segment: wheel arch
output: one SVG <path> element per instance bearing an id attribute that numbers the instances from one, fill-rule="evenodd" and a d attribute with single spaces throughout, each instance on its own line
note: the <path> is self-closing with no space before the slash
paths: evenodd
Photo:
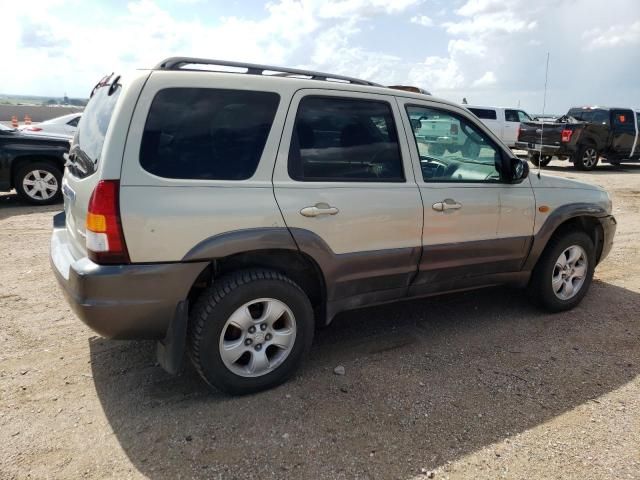
<path id="1" fill-rule="evenodd" d="M 183 261 L 209 261 L 209 266 L 202 271 L 191 287 L 188 298 L 191 304 L 203 289 L 222 275 L 239 270 L 251 268 L 261 268 L 276 271 L 286 276 L 299 285 L 309 298 L 320 324 L 325 324 L 327 295 L 326 276 L 318 261 L 308 254 L 300 251 L 291 234 L 287 228 L 274 227 L 239 230 L 214 236 L 203 241 L 185 255 Z"/>
<path id="2" fill-rule="evenodd" d="M 525 264 L 525 270 L 533 270 L 549 244 L 550 240 L 571 231 L 581 231 L 587 233 L 593 242 L 596 250 L 596 264 L 600 261 L 603 249 L 604 230 L 598 218 L 606 213 L 601 207 L 594 205 L 583 204 L 579 205 L 570 205 L 561 208 L 559 213 L 550 216 L 534 238 L 532 247 L 528 258 Z"/>

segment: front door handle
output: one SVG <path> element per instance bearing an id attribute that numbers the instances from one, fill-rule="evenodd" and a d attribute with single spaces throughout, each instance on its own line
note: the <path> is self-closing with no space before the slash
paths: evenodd
<path id="1" fill-rule="evenodd" d="M 323 215 L 335 215 L 339 212 L 338 208 L 329 205 L 325 203 L 319 203 L 315 205 L 303 208 L 300 210 L 300 214 L 306 217 L 315 217 Z"/>
<path id="2" fill-rule="evenodd" d="M 432 206 L 433 210 L 441 212 L 449 210 L 458 210 L 462 208 L 462 204 L 459 203 L 452 199 L 446 199 L 441 202 L 434 203 Z"/>

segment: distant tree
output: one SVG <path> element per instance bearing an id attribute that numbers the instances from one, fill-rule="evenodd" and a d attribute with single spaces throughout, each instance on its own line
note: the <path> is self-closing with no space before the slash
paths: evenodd
<path id="1" fill-rule="evenodd" d="M 50 99 L 48 100 L 47 100 L 46 104 L 49 105 L 56 105 L 58 102 L 54 99 Z"/>

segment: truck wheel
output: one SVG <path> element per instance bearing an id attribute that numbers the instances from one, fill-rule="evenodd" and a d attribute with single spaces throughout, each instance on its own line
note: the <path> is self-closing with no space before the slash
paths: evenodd
<path id="1" fill-rule="evenodd" d="M 533 272 L 528 288 L 529 296 L 539 305 L 552 312 L 556 312 L 568 310 L 578 305 L 587 292 L 591 283 L 595 267 L 595 249 L 591 238 L 585 233 L 581 231 L 574 231 L 555 236 L 549 241 Z"/>
<path id="2" fill-rule="evenodd" d="M 29 203 L 36 205 L 45 205 L 55 203 L 60 201 L 62 197 L 61 191 L 62 173 L 56 166 L 48 162 L 40 161 L 42 162 L 31 162 L 19 167 L 14 178 L 14 186 L 20 198 Z"/>
<path id="3" fill-rule="evenodd" d="M 589 171 L 594 169 L 598 162 L 599 154 L 597 150 L 594 146 L 586 145 L 581 147 L 573 158 L 573 162 L 576 169 L 584 171 Z"/>
<path id="4" fill-rule="evenodd" d="M 308 298 L 298 285 L 280 273 L 268 270 L 246 270 L 233 273 L 216 280 L 208 289 L 203 292 L 192 310 L 190 321 L 189 353 L 196 370 L 209 385 L 231 394 L 247 394 L 271 388 L 284 382 L 294 374 L 311 345 L 314 329 L 313 311 Z"/>

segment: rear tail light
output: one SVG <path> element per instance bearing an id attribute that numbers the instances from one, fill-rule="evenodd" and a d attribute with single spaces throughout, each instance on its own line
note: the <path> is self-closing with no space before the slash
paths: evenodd
<path id="1" fill-rule="evenodd" d="M 42 128 L 38 127 L 30 126 L 31 127 L 27 127 L 23 130 L 26 130 L 35 132 L 42 131 Z"/>
<path id="2" fill-rule="evenodd" d="M 450 127 L 450 134 L 453 135 L 457 135 L 458 133 L 458 125 L 454 124 L 451 124 Z"/>
<path id="3" fill-rule="evenodd" d="M 517 138 L 519 141 L 521 136 L 523 129 L 522 131 L 522 126 L 520 125 L 518 127 Z"/>
<path id="4" fill-rule="evenodd" d="M 569 142 L 571 139 L 573 132 L 573 130 L 567 129 L 563 129 L 561 133 L 561 141 L 564 142 Z"/>
<path id="5" fill-rule="evenodd" d="M 130 263 L 128 252 L 126 246 L 121 223 L 119 207 L 119 180 L 100 180 L 90 198 L 86 220 L 86 245 L 89 258 L 99 264 L 123 264 Z"/>

